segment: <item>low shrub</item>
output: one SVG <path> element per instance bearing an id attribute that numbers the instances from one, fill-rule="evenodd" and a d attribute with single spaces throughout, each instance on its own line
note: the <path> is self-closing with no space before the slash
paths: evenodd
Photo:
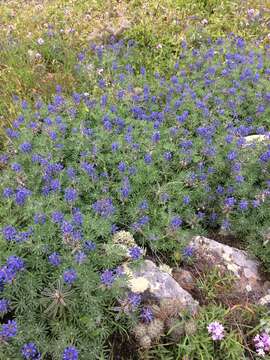
<path id="1" fill-rule="evenodd" d="M 76 93 L 70 98 L 64 96 L 59 85 L 50 103 L 38 99 L 33 107 L 24 100 L 13 99 L 21 113 L 6 131 L 9 141 L 6 151 L 1 154 L 1 194 L 0 215 L 2 227 L 0 242 L 0 270 L 2 329 L 0 333 L 2 357 L 6 359 L 61 359 L 96 359 L 106 358 L 108 351 L 108 337 L 117 331 L 127 332 L 135 319 L 140 300 L 132 297 L 131 304 L 135 304 L 135 318 L 121 314 L 119 320 L 115 320 L 114 306 L 124 292 L 125 277 L 121 277 L 121 264 L 126 256 L 120 251 L 114 251 L 112 235 L 121 230 L 132 233 L 139 248 L 129 248 L 129 255 L 136 262 L 142 255 L 142 247 L 153 257 L 165 259 L 171 265 L 187 254 L 187 242 L 194 234 L 229 233 L 242 240 L 245 248 L 252 246 L 267 268 L 269 264 L 269 247 L 265 237 L 270 222 L 269 207 L 270 184 L 269 179 L 270 54 L 267 46 L 262 50 L 248 44 L 241 38 L 232 36 L 226 40 L 209 41 L 197 49 L 190 49 L 183 41 L 178 60 L 165 76 L 159 73 L 152 73 L 140 66 L 139 51 L 133 42 L 118 42 L 103 46 L 93 46 L 80 52 L 75 70 L 85 88 L 85 92 Z M 255 144 L 249 145 L 250 135 L 260 135 Z M 242 348 L 237 345 L 236 354 L 241 354 Z"/>

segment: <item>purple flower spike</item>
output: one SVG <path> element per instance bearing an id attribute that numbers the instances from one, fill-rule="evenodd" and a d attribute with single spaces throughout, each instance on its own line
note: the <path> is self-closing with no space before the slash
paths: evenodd
<path id="1" fill-rule="evenodd" d="M 152 309 L 148 307 L 144 307 L 141 312 L 140 317 L 142 321 L 146 323 L 150 323 L 154 318 L 154 315 Z"/>

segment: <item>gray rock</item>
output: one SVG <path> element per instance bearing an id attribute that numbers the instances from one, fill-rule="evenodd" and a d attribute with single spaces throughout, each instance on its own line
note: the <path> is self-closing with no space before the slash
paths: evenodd
<path id="1" fill-rule="evenodd" d="M 185 270 L 180 268 L 181 269 L 178 269 L 173 272 L 173 276 L 174 278 L 182 288 L 188 291 L 189 291 L 193 290 L 196 286 L 196 282 L 193 276 L 190 271 Z"/>
<path id="2" fill-rule="evenodd" d="M 132 269 L 126 265 L 125 270 L 129 277 L 130 277 L 129 286 L 132 291 L 139 292 L 141 293 L 146 291 L 157 300 L 160 301 L 167 299 L 174 299 L 181 303 L 182 307 L 186 310 L 193 314 L 197 312 L 199 306 L 198 302 L 194 300 L 192 296 L 177 283 L 170 274 L 159 269 L 152 261 L 148 260 L 144 260 L 136 269 Z M 144 286 L 140 286 L 141 283 Z"/>
<path id="3" fill-rule="evenodd" d="M 192 240 L 189 245 L 193 248 L 199 259 L 210 265 L 216 265 L 231 272 L 235 277 L 235 281 L 238 292 L 239 291 L 247 293 L 252 292 L 264 292 L 263 281 L 259 272 L 259 264 L 257 260 L 252 258 L 244 251 L 220 243 L 211 239 L 199 236 L 195 236 Z"/>
<path id="4" fill-rule="evenodd" d="M 251 135 L 247 136 L 244 138 L 245 140 L 244 148 L 254 146 L 258 144 L 268 144 L 270 141 L 270 133 L 262 135 Z"/>

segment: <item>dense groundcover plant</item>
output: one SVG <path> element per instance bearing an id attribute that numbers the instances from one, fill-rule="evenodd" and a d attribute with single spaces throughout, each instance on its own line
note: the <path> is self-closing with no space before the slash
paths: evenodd
<path id="1" fill-rule="evenodd" d="M 186 252 L 187 240 L 194 234 L 229 233 L 244 241 L 244 247 L 253 249 L 267 267 L 269 263 L 269 246 L 265 237 L 270 223 L 269 205 L 270 187 L 269 173 L 270 163 L 269 128 L 270 120 L 270 50 L 246 45 L 243 39 L 232 36 L 229 40 L 210 41 L 197 49 L 191 49 L 184 43 L 174 67 L 165 74 L 149 73 L 144 67 L 138 67 L 138 55 L 135 44 L 118 42 L 105 46 L 92 46 L 78 54 L 77 79 L 84 82 L 85 92 L 74 92 L 72 98 L 65 98 L 59 85 L 50 104 L 38 99 L 33 106 L 15 99 L 22 112 L 6 132 L 9 139 L 7 150 L 1 154 L 1 195 L 0 276 L 1 356 L 6 359 L 101 359 L 106 357 L 107 339 L 117 327 L 113 308 L 122 291 L 125 279 L 121 277 L 121 256 L 104 244 L 110 244 L 113 234 L 119 230 L 127 230 L 133 234 L 138 245 L 150 254 L 161 256 L 169 265 L 176 261 L 176 252 Z M 256 145 L 247 145 L 247 135 L 264 135 L 264 140 Z M 130 249 L 130 255 L 136 263 L 142 254 L 141 248 Z M 130 294 L 130 304 L 136 308 L 141 300 Z M 119 280 L 119 287 L 111 286 Z"/>

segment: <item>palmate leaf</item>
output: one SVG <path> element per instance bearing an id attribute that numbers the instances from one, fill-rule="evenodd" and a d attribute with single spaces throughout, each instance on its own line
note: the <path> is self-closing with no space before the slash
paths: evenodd
<path id="1" fill-rule="evenodd" d="M 66 312 L 71 312 L 74 306 L 74 302 L 75 300 L 74 296 L 75 290 L 73 289 L 68 289 L 61 280 L 57 280 L 55 284 L 50 285 L 49 287 L 44 289 L 41 294 L 40 303 L 44 308 L 44 314 L 54 319 L 58 316 L 60 318 L 64 316 Z"/>

